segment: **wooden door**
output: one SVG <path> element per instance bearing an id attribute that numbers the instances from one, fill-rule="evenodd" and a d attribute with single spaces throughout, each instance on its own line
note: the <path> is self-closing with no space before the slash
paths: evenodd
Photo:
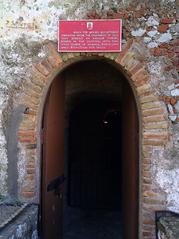
<path id="1" fill-rule="evenodd" d="M 138 176 L 139 154 L 138 150 L 139 144 L 139 137 L 138 133 L 139 129 L 138 122 L 137 110 L 135 101 L 133 93 L 130 87 L 126 83 L 123 88 L 122 107 L 122 198 L 122 211 L 123 225 L 124 239 L 138 239 L 138 186 L 139 188 L 138 181 Z"/>
<path id="2" fill-rule="evenodd" d="M 43 129 L 43 142 L 42 177 L 42 239 L 48 239 L 52 238 L 55 239 L 62 239 L 62 206 L 64 173 L 64 81 L 58 78 L 57 77 L 52 84 L 47 98 L 44 111 Z"/>

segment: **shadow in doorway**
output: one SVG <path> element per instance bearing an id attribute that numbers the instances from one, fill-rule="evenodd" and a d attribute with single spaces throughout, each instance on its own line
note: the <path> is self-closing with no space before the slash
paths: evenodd
<path id="1" fill-rule="evenodd" d="M 122 234 L 121 215 L 120 211 L 116 211 L 101 209 L 84 210 L 79 208 L 67 207 L 66 209 L 65 207 L 64 222 L 64 239 L 122 239 Z"/>
<path id="2" fill-rule="evenodd" d="M 63 239 L 122 239 L 121 210 L 122 186 L 121 165 L 121 126 L 120 103 L 103 99 L 86 99 L 79 104 L 71 111 L 69 122 L 68 149 L 68 170 L 67 191 L 64 204 L 64 226 Z"/>

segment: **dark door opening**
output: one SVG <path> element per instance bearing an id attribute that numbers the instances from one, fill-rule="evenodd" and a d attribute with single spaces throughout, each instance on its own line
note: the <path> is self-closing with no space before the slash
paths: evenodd
<path id="1" fill-rule="evenodd" d="M 43 131 L 44 138 L 42 148 L 43 148 L 42 179 L 42 238 L 47 239 L 51 238 L 56 239 L 80 239 L 84 238 L 105 239 L 138 239 L 138 161 L 139 155 L 138 148 L 139 144 L 138 129 L 138 120 L 136 104 L 132 90 L 126 80 L 115 68 L 104 62 L 91 61 L 91 62 L 80 63 L 72 66 L 78 71 L 69 73 L 75 77 L 79 77 L 82 70 L 88 75 L 88 69 L 97 74 L 98 78 L 109 67 L 115 71 L 122 83 L 122 95 L 117 102 L 113 99 L 96 97 L 88 98 L 81 100 L 71 111 L 69 119 L 69 129 L 68 160 L 64 156 L 64 130 L 65 112 L 64 114 L 65 96 L 64 79 L 62 73 L 57 77 L 51 85 L 44 110 Z M 64 174 L 67 179 L 66 182 L 67 187 L 64 191 Z M 67 171 L 64 172 L 64 162 L 67 161 Z"/>
<path id="2" fill-rule="evenodd" d="M 121 215 L 122 183 L 122 171 L 121 134 L 121 116 L 119 103 L 113 102 L 108 100 L 97 99 L 96 98 L 84 100 L 71 112 L 69 122 L 69 142 L 68 179 L 67 204 L 63 214 L 65 218 L 64 225 L 64 239 L 80 239 L 84 238 L 113 239 L 121 239 L 122 237 Z"/>
<path id="3" fill-rule="evenodd" d="M 120 113 L 119 106 L 115 111 L 112 102 L 108 102 L 92 99 L 94 100 L 86 100 L 73 110 L 70 117 L 69 131 L 69 189 L 68 193 L 69 205 L 84 208 L 104 208 L 115 209 L 121 207 L 119 202 L 121 198 L 120 192 L 119 181 L 121 182 L 121 134 Z"/>

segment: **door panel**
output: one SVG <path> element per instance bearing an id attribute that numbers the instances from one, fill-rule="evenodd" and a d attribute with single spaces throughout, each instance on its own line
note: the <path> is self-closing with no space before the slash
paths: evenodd
<path id="1" fill-rule="evenodd" d="M 139 155 L 138 150 L 139 141 L 138 130 L 138 121 L 137 110 L 135 101 L 132 90 L 128 85 L 124 85 L 123 91 L 122 116 L 122 175 L 122 190 L 123 200 L 122 198 L 123 219 L 124 239 L 137 239 L 138 237 L 138 179 L 138 159 Z"/>
<path id="2" fill-rule="evenodd" d="M 44 111 L 43 130 L 43 159 L 42 166 L 43 164 L 42 177 L 42 229 L 43 239 L 50 239 L 48 238 L 58 239 L 62 238 L 62 208 L 63 186 L 64 160 L 64 81 L 58 78 L 57 77 L 52 84 L 47 98 Z"/>

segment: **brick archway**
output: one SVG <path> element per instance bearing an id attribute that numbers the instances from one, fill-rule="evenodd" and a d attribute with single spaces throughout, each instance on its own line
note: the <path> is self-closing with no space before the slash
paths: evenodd
<path id="1" fill-rule="evenodd" d="M 59 54 L 52 43 L 47 43 L 48 55 L 39 63 L 34 65 L 31 72 L 31 76 L 24 84 L 24 91 L 19 103 L 20 105 L 24 105 L 26 109 L 19 127 L 18 136 L 19 143 L 23 149 L 26 155 L 26 173 L 22 184 L 20 187 L 20 196 L 22 200 L 38 201 L 39 196 L 40 180 L 40 149 L 40 126 L 44 102 L 49 87 L 54 78 L 68 66 L 73 63 L 89 59 L 101 59 L 105 60 L 119 69 L 129 81 L 134 93 L 138 107 L 138 111 L 140 123 L 140 173 L 139 177 L 140 189 L 140 209 L 139 216 L 141 238 L 151 238 L 154 234 L 154 211 L 165 206 L 165 200 L 161 199 L 160 194 L 153 186 L 150 168 L 152 157 L 152 151 L 158 147 L 164 148 L 169 140 L 169 128 L 166 109 L 155 93 L 150 83 L 150 77 L 148 73 L 144 62 L 142 62 L 142 57 L 137 54 L 135 46 L 139 46 L 137 42 L 128 41 L 125 47 L 121 53 L 69 53 Z"/>

